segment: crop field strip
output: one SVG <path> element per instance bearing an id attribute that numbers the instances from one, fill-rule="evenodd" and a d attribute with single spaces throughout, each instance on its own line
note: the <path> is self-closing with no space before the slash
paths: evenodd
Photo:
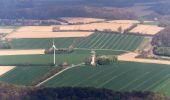
<path id="1" fill-rule="evenodd" d="M 53 38 L 48 39 L 44 38 L 42 39 L 15 39 L 12 41 L 12 45 L 13 49 L 41 49 L 50 48 L 52 45 Z M 55 43 L 56 47 L 61 48 L 65 48 L 71 45 L 75 39 L 76 38 L 58 38 L 53 40 L 55 40 Z"/>
<path id="2" fill-rule="evenodd" d="M 101 66 L 97 67 L 83 66 L 74 68 L 66 71 L 57 76 L 46 83 L 43 85 L 49 87 L 69 86 L 91 87 L 104 88 L 112 89 L 118 91 L 125 91 L 140 90 L 145 91 L 149 90 L 158 92 L 162 92 L 168 95 L 170 95 L 170 89 L 169 91 L 170 83 L 170 67 L 169 65 L 149 64 L 140 63 L 126 62 L 121 62 L 114 64 L 111 66 Z"/>
<path id="3" fill-rule="evenodd" d="M 145 38 L 142 36 L 126 35 L 119 34 L 105 33 L 97 33 L 92 35 L 88 38 L 83 40 L 84 41 L 83 44 L 79 45 L 79 43 L 77 49 L 78 48 L 84 48 L 99 49 L 108 49 L 121 50 L 134 51 L 143 40 Z M 80 43 L 82 42 L 78 42 Z M 92 38 L 93 37 L 95 38 Z M 108 41 L 109 40 L 111 41 Z"/>
<path id="4" fill-rule="evenodd" d="M 39 79 L 44 75 L 50 71 L 50 70 L 54 68 L 55 67 L 43 66 L 33 66 L 35 67 L 31 66 L 19 66 L 15 68 L 1 76 L 0 77 L 0 81 L 1 81 L 13 84 L 22 85 L 30 85 L 34 82 Z"/>
<path id="5" fill-rule="evenodd" d="M 13 65 L 30 64 L 34 65 L 45 64 L 52 64 L 53 62 L 53 55 L 48 54 L 46 55 L 16 55 L 0 56 L 0 65 Z M 91 51 L 89 50 L 75 50 L 74 52 L 70 54 L 66 54 L 62 55 L 63 54 L 57 54 L 56 57 L 56 63 L 59 64 L 64 63 L 62 62 L 67 61 L 69 63 L 73 64 L 77 64 L 82 63 L 85 59 L 85 58 L 90 56 L 91 55 Z M 124 53 L 126 52 L 121 51 L 117 51 L 105 50 L 96 50 L 96 53 L 99 55 L 119 55 Z"/>
<path id="6" fill-rule="evenodd" d="M 97 49 L 105 49 L 120 50 L 133 51 L 140 45 L 144 38 L 144 36 L 140 36 L 128 35 L 122 34 L 104 33 L 96 33 L 89 36 L 90 37 L 82 38 L 55 38 L 55 41 L 56 47 L 61 48 L 65 48 L 69 46 L 75 42 L 76 40 L 75 46 L 77 47 L 75 48 L 80 48 Z M 52 38 L 48 38 L 50 39 L 14 39 L 11 44 L 12 44 L 13 49 L 39 49 L 50 48 L 52 45 Z"/>

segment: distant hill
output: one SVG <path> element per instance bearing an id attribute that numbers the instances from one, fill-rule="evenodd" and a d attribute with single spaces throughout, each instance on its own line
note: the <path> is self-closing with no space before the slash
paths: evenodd
<path id="1" fill-rule="evenodd" d="M 132 12 L 128 12 L 122 9 L 117 11 L 118 10 L 113 8 L 118 7 L 123 7 L 132 6 L 136 3 L 140 3 L 156 1 L 154 0 L 0 0 L 0 18 L 7 19 L 11 18 L 14 19 L 26 18 L 27 19 L 49 19 L 59 17 L 94 17 L 103 18 L 122 19 L 134 19 L 135 17 Z M 112 7 L 112 9 L 107 9 L 103 7 Z"/>
<path id="2" fill-rule="evenodd" d="M 7 84 L 3 83 L 0 83 L 0 99 L 3 100 L 169 100 L 169 98 L 164 95 L 158 93 L 146 92 L 116 92 L 106 89 L 87 88 L 76 88 L 70 87 L 52 88 L 43 88 L 25 87 L 21 87 Z"/>
<path id="3" fill-rule="evenodd" d="M 101 7 L 91 6 L 77 5 L 79 6 L 74 5 L 68 6 L 70 5 L 56 5 L 58 6 L 51 4 L 45 4 L 47 5 L 42 4 L 41 6 L 37 5 L 37 6 L 30 4 L 31 5 L 23 6 L 25 5 L 15 7 L 13 8 L 7 8 L 2 10 L 1 8 L 0 13 L 0 18 L 7 19 L 18 19 L 22 18 L 29 19 L 52 19 L 60 17 L 88 17 L 103 18 L 120 19 L 136 19 L 136 16 L 132 13 L 119 8 L 105 8 Z"/>

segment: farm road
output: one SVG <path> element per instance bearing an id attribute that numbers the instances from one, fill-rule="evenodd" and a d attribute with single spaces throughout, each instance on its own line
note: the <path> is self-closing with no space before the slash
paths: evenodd
<path id="1" fill-rule="evenodd" d="M 50 80 L 60 74 L 67 70 L 71 69 L 72 68 L 77 67 L 85 64 L 83 63 L 79 63 L 81 64 L 74 65 L 70 67 L 68 67 L 64 69 L 50 77 L 43 81 L 37 84 L 36 87 L 38 87 Z"/>

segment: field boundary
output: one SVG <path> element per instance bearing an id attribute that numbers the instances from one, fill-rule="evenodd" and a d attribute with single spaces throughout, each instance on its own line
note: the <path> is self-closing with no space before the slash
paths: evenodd
<path id="1" fill-rule="evenodd" d="M 83 65 L 85 64 L 83 63 L 79 63 L 81 64 L 73 65 L 70 67 L 68 67 L 64 69 L 50 77 L 43 81 L 37 84 L 35 87 L 38 87 L 45 83 L 53 78 L 57 76 L 65 71 L 69 70 L 69 69 Z"/>
<path id="2" fill-rule="evenodd" d="M 103 50 L 116 51 L 129 52 L 129 53 L 133 51 L 122 50 L 110 49 L 94 49 L 82 48 L 76 48 L 74 49 L 81 50 Z"/>

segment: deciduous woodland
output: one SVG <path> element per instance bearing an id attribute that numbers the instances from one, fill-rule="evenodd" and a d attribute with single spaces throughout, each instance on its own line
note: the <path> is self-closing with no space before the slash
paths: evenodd
<path id="1" fill-rule="evenodd" d="M 20 87 L 12 85 L 1 83 L 0 84 L 0 90 L 1 88 L 0 95 L 0 99 L 3 100 L 42 100 L 81 100 L 97 100 L 97 99 L 101 100 L 105 99 L 106 100 L 169 100 L 169 98 L 160 93 L 144 92 L 117 92 L 110 90 L 106 89 L 102 89 L 90 88 L 91 87 L 85 88 L 80 88 L 78 87 L 74 88 L 70 87 L 52 88 L 43 88 L 25 87 Z"/>
<path id="2" fill-rule="evenodd" d="M 153 51 L 154 51 L 155 54 L 165 56 L 170 56 L 170 26 L 168 27 L 167 27 L 163 30 L 161 31 L 153 37 L 152 41 L 152 45 L 154 45 L 155 46 Z"/>

